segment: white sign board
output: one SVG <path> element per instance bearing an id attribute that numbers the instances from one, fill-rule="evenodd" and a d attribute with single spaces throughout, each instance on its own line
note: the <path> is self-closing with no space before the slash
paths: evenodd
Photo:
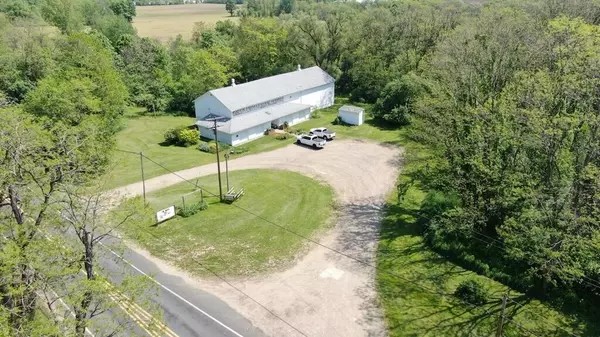
<path id="1" fill-rule="evenodd" d="M 171 218 L 175 216 L 175 206 L 171 206 L 167 208 L 159 211 L 156 214 L 156 218 L 159 223 L 166 220 Z"/>

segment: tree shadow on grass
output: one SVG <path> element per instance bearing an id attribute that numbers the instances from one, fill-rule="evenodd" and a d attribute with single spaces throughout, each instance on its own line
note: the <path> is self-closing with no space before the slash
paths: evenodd
<path id="1" fill-rule="evenodd" d="M 386 213 L 382 222 L 381 241 L 378 251 L 379 287 L 383 297 L 388 296 L 384 301 L 400 302 L 404 307 L 421 301 L 417 299 L 405 300 L 408 283 L 418 295 L 407 296 L 437 296 L 424 289 L 419 289 L 420 285 L 443 292 L 444 296 L 438 295 L 438 302 L 434 303 L 428 308 L 418 308 L 404 309 L 394 304 L 392 314 L 388 313 L 392 330 L 397 329 L 399 335 L 406 335 L 406 327 L 422 326 L 422 330 L 413 335 L 448 336 L 493 335 L 501 307 L 501 299 L 506 288 L 497 288 L 488 295 L 488 302 L 483 306 L 483 310 L 473 308 L 455 299 L 453 308 L 445 308 L 440 297 L 452 298 L 453 289 L 447 289 L 452 279 L 464 275 L 471 274 L 468 270 L 452 263 L 448 263 L 448 259 L 432 251 L 422 240 L 422 222 L 426 220 L 419 216 L 419 210 L 404 206 L 405 203 L 392 203 L 385 206 Z M 532 335 L 561 337 L 574 335 L 564 329 L 571 329 L 577 336 L 597 336 L 598 327 L 593 318 L 585 317 L 579 312 L 574 315 L 560 308 L 554 308 L 533 300 L 530 296 L 522 294 L 510 299 L 505 312 L 507 317 L 503 336 L 525 336 Z M 397 315 L 396 310 L 420 313 L 417 315 Z M 400 273 L 401 279 L 394 279 L 393 272 Z M 384 275 L 386 270 L 394 271 L 389 275 Z M 562 316 L 556 312 L 567 314 Z"/>
<path id="2" fill-rule="evenodd" d="M 395 124 L 387 122 L 386 121 L 374 118 L 369 118 L 371 119 L 366 119 L 364 123 L 378 129 L 386 131 L 399 130 L 403 127 L 402 126 Z"/>

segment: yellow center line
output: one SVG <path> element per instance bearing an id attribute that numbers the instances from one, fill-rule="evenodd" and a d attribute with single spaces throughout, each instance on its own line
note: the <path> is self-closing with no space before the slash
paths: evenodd
<path id="1" fill-rule="evenodd" d="M 127 307 L 131 311 L 136 312 L 138 316 L 142 317 L 148 322 L 147 324 L 150 328 L 150 326 L 154 326 L 162 332 L 171 337 L 178 337 L 174 332 L 161 322 L 152 317 L 148 312 L 143 309 L 136 303 L 132 301 L 123 294 L 119 294 L 113 293 L 112 296 L 115 296 L 116 300 L 115 301 Z"/>
<path id="2" fill-rule="evenodd" d="M 130 312 L 135 313 L 137 317 L 140 317 L 148 321 L 147 326 L 149 330 L 151 326 L 154 326 L 163 333 L 167 336 L 172 337 L 178 337 L 178 335 L 174 332 L 167 326 L 161 322 L 157 320 L 149 313 L 145 310 L 139 305 L 133 301 L 124 294 L 118 291 L 109 283 L 105 281 L 105 285 L 111 292 L 110 297 L 121 307 L 126 306 Z"/>
<path id="3" fill-rule="evenodd" d="M 151 326 L 155 326 L 168 337 L 179 337 L 178 335 L 164 324 L 158 321 L 144 309 L 125 295 L 116 290 L 114 286 L 105 280 L 104 285 L 109 291 L 108 296 L 130 317 L 134 320 L 139 327 L 152 337 L 164 337 L 161 335 L 148 330 Z M 80 269 L 80 271 L 83 275 L 88 276 L 84 269 Z M 93 336 L 87 327 L 86 326 L 86 332 Z M 47 240 L 52 241 L 49 236 L 45 235 Z M 148 323 L 144 323 L 144 318 L 150 322 Z M 71 313 L 74 317 L 74 314 L 71 310 Z M 61 211 L 57 212 L 62 215 Z M 118 295 L 122 298 L 119 300 Z M 126 305 L 130 305 L 129 309 Z"/>
<path id="4" fill-rule="evenodd" d="M 143 319 L 139 317 L 135 314 L 129 311 L 126 306 L 125 306 L 110 294 L 109 295 L 109 296 L 117 305 L 119 307 L 131 318 L 132 318 L 135 323 L 150 336 L 153 337 L 161 337 L 160 335 L 150 331 L 146 328 L 146 324 Z"/>

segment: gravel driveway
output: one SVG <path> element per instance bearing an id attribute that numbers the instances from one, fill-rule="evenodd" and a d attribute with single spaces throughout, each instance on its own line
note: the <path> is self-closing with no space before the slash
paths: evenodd
<path id="1" fill-rule="evenodd" d="M 246 156 L 230 161 L 230 170 L 265 168 L 296 171 L 326 182 L 334 188 L 340 206 L 336 226 L 317 240 L 325 245 L 374 264 L 378 233 L 385 196 L 393 189 L 401 161 L 402 151 L 395 147 L 385 146 L 370 142 L 354 140 L 337 140 L 330 143 L 322 150 L 315 150 L 294 144 L 274 151 Z M 382 314 L 377 303 L 375 284 L 375 270 L 313 244 L 309 244 L 308 252 L 299 258 L 297 263 L 289 269 L 264 276 L 232 281 L 235 285 L 309 336 L 339 336 L 350 337 L 386 335 Z M 302 336 L 268 313 L 250 300 L 226 285 L 216 281 L 199 280 L 171 267 L 140 249 L 135 249 L 163 267 L 164 271 L 180 276 L 204 290 L 212 292 L 246 317 L 267 334 L 274 337 Z M 182 182 L 181 178 L 170 174 L 146 180 L 147 192 Z M 216 163 L 177 172 L 182 178 L 191 179 L 204 175 L 216 173 Z M 114 190 L 122 196 L 141 195 L 141 182 Z"/>

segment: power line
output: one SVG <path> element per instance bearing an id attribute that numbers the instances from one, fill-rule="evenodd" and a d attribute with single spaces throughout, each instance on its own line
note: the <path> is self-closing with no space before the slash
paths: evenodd
<path id="1" fill-rule="evenodd" d="M 193 259 L 191 260 L 195 262 L 203 268 L 218 278 L 232 288 L 251 300 L 265 310 L 270 314 L 281 321 L 294 330 L 303 336 L 308 337 L 307 335 L 287 321 L 269 309 L 264 305 L 240 289 L 228 281 L 223 277 L 217 273 L 200 262 Z M 145 232 L 151 235 L 151 236 L 172 248 L 169 244 L 162 240 L 153 233 L 138 225 L 134 223 L 137 227 L 141 229 Z M 58 204 L 62 203 L 55 198 L 51 197 L 49 198 L 53 200 Z M 61 215 L 63 214 L 59 211 L 58 211 Z M 209 193 L 214 195 L 213 193 L 209 192 Z M 31 190 L 28 186 L 27 188 Z"/>
<path id="2" fill-rule="evenodd" d="M 127 153 L 139 155 L 140 153 L 141 152 L 136 152 L 132 151 L 119 149 L 114 149 L 117 151 Z"/>
<path id="3" fill-rule="evenodd" d="M 287 232 L 335 253 L 359 263 L 377 270 L 376 266 L 370 263 L 354 257 L 338 250 L 325 245 L 317 241 L 298 233 L 278 224 L 234 203 L 231 205 L 263 221 L 279 228 Z M 457 299 L 464 303 L 476 308 L 480 308 L 481 307 L 459 298 L 453 297 L 420 284 L 414 281 L 392 272 L 386 271 L 382 271 L 385 273 L 392 276 L 417 286 L 429 292 L 446 298 Z M 217 195 L 201 187 L 197 184 L 181 176 L 175 172 L 158 163 L 147 156 L 143 155 L 146 158 L 157 165 L 197 188 L 201 188 L 209 194 L 216 197 Z M 506 318 L 525 331 L 535 336 L 535 334 L 520 324 L 509 318 Z M 498 316 L 486 309 L 482 308 L 486 314 L 496 316 Z M 207 269 L 202 264 L 192 259 L 204 268 Z M 138 227 L 146 231 L 143 227 Z M 213 274 L 215 273 L 207 268 Z M 153 234 L 154 237 L 157 237 Z"/>
<path id="4" fill-rule="evenodd" d="M 251 300 L 262 308 L 270 314 L 281 321 L 294 330 L 303 336 L 308 337 L 307 335 L 287 321 L 269 309 L 264 305 L 237 287 L 220 275 L 200 262 L 193 258 L 192 257 L 192 261 L 196 263 L 204 269 L 208 271 L 226 284 L 240 293 Z M 150 235 L 170 248 L 174 248 L 171 245 L 154 234 L 141 226 L 135 224 L 137 227 Z"/>

